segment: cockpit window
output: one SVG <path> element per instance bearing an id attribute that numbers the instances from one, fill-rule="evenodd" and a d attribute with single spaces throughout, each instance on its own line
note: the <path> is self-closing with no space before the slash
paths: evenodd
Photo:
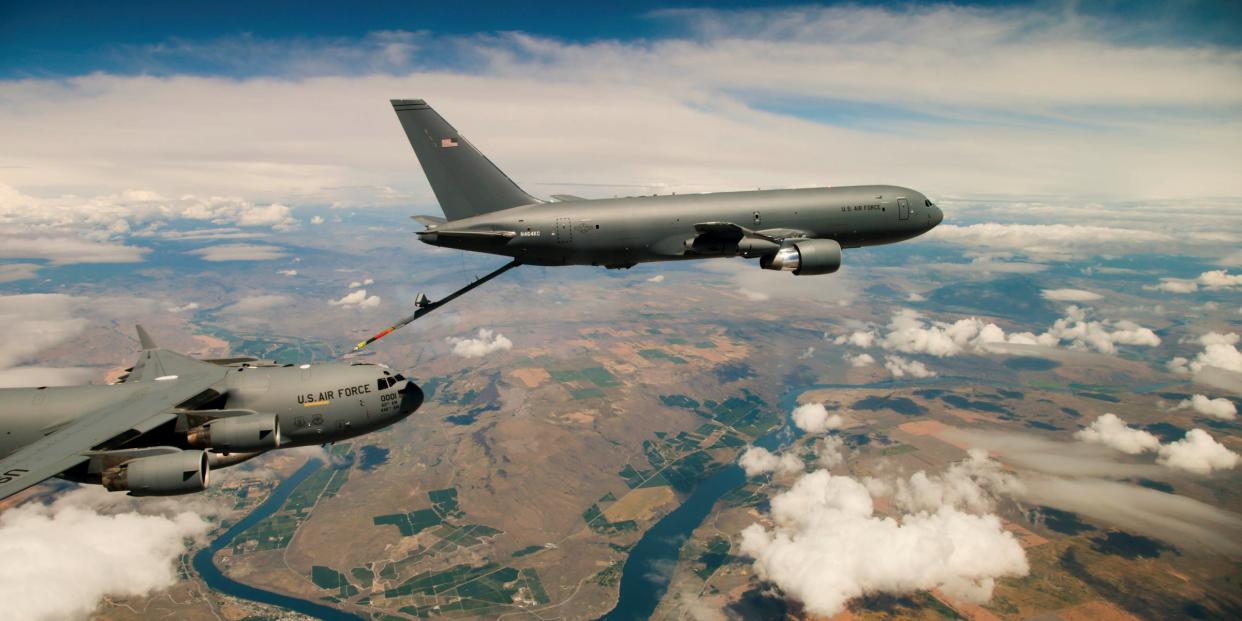
<path id="1" fill-rule="evenodd" d="M 395 375 L 395 379 L 398 381 L 405 381 L 405 379 L 403 375 L 398 373 L 399 374 Z"/>

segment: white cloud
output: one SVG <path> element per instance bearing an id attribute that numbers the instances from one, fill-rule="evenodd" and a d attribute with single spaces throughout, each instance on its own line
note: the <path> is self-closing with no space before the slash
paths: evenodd
<path id="1" fill-rule="evenodd" d="M 272 260 L 282 258 L 286 256 L 284 249 L 276 246 L 257 244 L 222 244 L 189 251 L 189 254 L 199 255 L 203 260 L 211 262 Z"/>
<path id="2" fill-rule="evenodd" d="M 645 280 L 648 282 L 655 283 L 662 283 L 665 279 L 665 274 L 658 274 Z"/>
<path id="3" fill-rule="evenodd" d="M 1238 349 L 1239 335 L 1235 333 L 1223 333 L 1209 332 L 1198 339 L 1204 350 L 1193 359 L 1177 357 L 1169 362 L 1168 366 L 1171 371 L 1181 373 L 1193 373 L 1198 374 L 1212 367 L 1235 373 L 1242 373 L 1242 353 Z"/>
<path id="4" fill-rule="evenodd" d="M 836 345 L 849 345 L 861 348 L 870 348 L 875 345 L 877 338 L 877 334 L 871 330 L 859 330 L 847 335 L 837 336 L 832 342 Z"/>
<path id="5" fill-rule="evenodd" d="M 875 514 L 873 494 L 859 481 L 820 470 L 800 477 L 790 489 L 771 498 L 772 529 L 754 523 L 742 531 L 741 553 L 753 558 L 756 575 L 779 586 L 783 592 L 803 602 L 809 613 L 829 617 L 842 611 L 849 600 L 871 592 L 901 593 L 939 588 L 953 597 L 978 602 L 989 600 L 997 578 L 1023 576 L 1030 571 L 1023 550 L 996 515 L 971 513 L 968 509 L 945 503 L 932 511 L 908 511 L 896 519 Z"/>
<path id="6" fill-rule="evenodd" d="M 496 333 L 489 329 L 480 328 L 475 338 L 466 339 L 454 337 L 446 339 L 452 346 L 452 353 L 466 358 L 481 357 L 500 351 L 512 349 L 512 342 L 502 334 Z"/>
<path id="7" fill-rule="evenodd" d="M 134 263 L 143 261 L 148 249 L 126 245 L 120 242 L 92 240 L 66 236 L 43 235 L 34 237 L 9 235 L 0 235 L 0 258 L 35 259 L 45 259 L 56 265 L 87 263 Z"/>
<path id="8" fill-rule="evenodd" d="M 908 375 L 914 378 L 924 378 L 933 377 L 937 374 L 930 370 L 921 361 L 910 360 L 900 356 L 894 355 L 889 355 L 885 357 L 885 367 L 894 377 L 899 378 L 904 377 Z"/>
<path id="9" fill-rule="evenodd" d="M 1101 444 L 1131 455 L 1149 452 L 1157 452 L 1157 463 L 1168 467 L 1205 475 L 1215 470 L 1232 469 L 1239 463 L 1240 457 L 1219 443 L 1206 431 L 1199 429 L 1190 429 L 1183 439 L 1162 445 L 1157 437 L 1150 433 L 1129 426 L 1118 417 L 1110 413 L 1100 416 L 1089 426 L 1075 433 L 1076 438 L 1085 442 Z"/>
<path id="10" fill-rule="evenodd" d="M 1242 458 L 1215 440 L 1212 436 L 1202 429 L 1190 429 L 1183 439 L 1162 446 L 1159 450 L 1157 461 L 1167 466 L 1203 475 L 1209 474 L 1215 470 L 1226 470 L 1235 468 Z"/>
<path id="11" fill-rule="evenodd" d="M 47 505 L 32 501 L 0 514 L 0 588 L 0 600 L 4 601 L 6 616 L 16 619 L 44 619 L 87 618 L 103 598 L 143 596 L 172 586 L 177 580 L 175 560 L 186 551 L 186 539 L 204 537 L 210 526 L 197 514 L 181 508 L 164 515 L 145 512 L 156 505 L 138 504 L 134 510 L 109 512 L 111 501 L 100 498 L 108 492 L 92 487 L 75 490 Z"/>
<path id="12" fill-rule="evenodd" d="M 871 355 L 864 353 L 860 354 L 854 355 L 845 354 L 844 358 L 852 367 L 859 368 L 875 365 L 875 360 Z"/>
<path id="13" fill-rule="evenodd" d="M 319 225 L 324 223 L 324 218 L 320 216 L 316 215 L 311 218 L 310 223 L 314 225 Z"/>
<path id="14" fill-rule="evenodd" d="M 278 270 L 276 274 L 287 276 L 298 276 L 298 271 L 294 269 L 284 269 L 282 270 Z"/>
<path id="15" fill-rule="evenodd" d="M 1046 289 L 1042 291 L 1042 296 L 1047 299 L 1055 301 L 1078 302 L 1086 302 L 1098 300 L 1102 298 L 1100 294 L 1088 291 L 1077 289 Z"/>
<path id="16" fill-rule="evenodd" d="M 808 348 L 801 354 L 798 357 L 799 360 L 807 360 L 812 358 L 815 352 L 815 346 L 808 346 Z"/>
<path id="17" fill-rule="evenodd" d="M 1212 398 L 1199 394 L 1194 394 L 1191 399 L 1181 401 L 1174 409 L 1190 408 L 1200 414 L 1223 420 L 1233 420 L 1237 414 L 1237 408 L 1233 401 L 1226 398 Z"/>
<path id="18" fill-rule="evenodd" d="M 1204 272 L 1194 279 L 1162 278 L 1160 284 L 1144 287 L 1150 290 L 1156 290 L 1175 293 L 1192 293 L 1198 291 L 1200 287 L 1209 290 L 1231 289 L 1242 285 L 1242 274 L 1231 275 L 1225 270 L 1213 270 Z"/>
<path id="19" fill-rule="evenodd" d="M 0 264 L 0 283 L 31 279 L 35 277 L 42 266 L 38 264 L 24 263 L 10 263 L 6 264 Z"/>
<path id="20" fill-rule="evenodd" d="M 965 226 L 942 224 L 927 235 L 928 239 L 956 244 L 985 251 L 1016 253 L 1034 257 L 1057 259 L 1145 249 L 1155 245 L 1178 242 L 1171 234 L 1157 231 L 1099 226 L 1056 224 L 1006 224 L 989 222 Z"/>
<path id="21" fill-rule="evenodd" d="M 85 299 L 61 294 L 27 294 L 23 295 L 0 296 L 0 322 L 11 335 L 20 335 L 20 338 L 10 338 L 0 339 L 0 369 L 6 369 L 30 361 L 33 357 L 82 333 L 88 325 L 87 320 L 75 316 L 75 311 L 85 303 Z"/>
<path id="22" fill-rule="evenodd" d="M 806 433 L 819 434 L 834 429 L 839 429 L 845 422 L 840 414 L 830 414 L 824 404 L 819 402 L 814 402 L 801 405 L 795 408 L 792 413 L 792 418 L 795 426 Z"/>
<path id="23" fill-rule="evenodd" d="M 884 349 L 906 353 L 919 353 L 942 357 L 954 356 L 965 352 L 980 353 L 1003 353 L 1004 349 L 995 345 L 1036 345 L 1046 347 L 1067 347 L 1080 350 L 1093 350 L 1106 354 L 1116 354 L 1116 345 L 1155 346 L 1160 343 L 1159 337 L 1151 330 L 1129 321 L 1104 321 L 1088 320 L 1086 310 L 1070 305 L 1066 310 L 1066 316 L 1058 320 L 1046 331 L 1038 335 L 1029 332 L 1007 333 L 997 325 L 974 317 L 961 319 L 953 323 L 924 320 L 922 314 L 911 309 L 903 309 L 895 313 L 883 337 L 873 337 L 870 332 L 858 331 L 848 337 L 837 337 L 836 343 L 866 344 L 874 340 Z"/>
<path id="24" fill-rule="evenodd" d="M 1160 441 L 1155 435 L 1129 426 L 1117 416 L 1110 412 L 1100 416 L 1087 427 L 1078 431 L 1074 434 L 1076 438 L 1084 442 L 1101 444 L 1131 455 L 1156 450 L 1160 447 Z"/>
<path id="25" fill-rule="evenodd" d="M 196 310 L 200 308 L 200 304 L 193 302 L 177 306 L 169 307 L 167 310 L 172 313 L 179 313 Z"/>
<path id="26" fill-rule="evenodd" d="M 374 284 L 374 280 L 371 278 L 365 278 L 364 280 L 358 281 L 351 281 L 348 286 L 350 288 L 356 288 L 369 285 Z"/>
<path id="27" fill-rule="evenodd" d="M 844 440 L 837 436 L 825 436 L 818 448 L 817 463 L 824 468 L 829 469 L 835 468 L 845 463 L 846 459 L 846 452 Z"/>
<path id="28" fill-rule="evenodd" d="M 802 460 L 796 455 L 792 453 L 777 455 L 761 447 L 751 446 L 741 455 L 738 462 L 748 477 L 769 473 L 789 474 L 802 471 L 804 467 Z"/>
<path id="29" fill-rule="evenodd" d="M 357 289 L 337 300 L 330 300 L 329 304 L 335 306 L 362 308 L 372 308 L 378 306 L 382 299 L 378 296 L 367 296 L 367 289 Z"/>

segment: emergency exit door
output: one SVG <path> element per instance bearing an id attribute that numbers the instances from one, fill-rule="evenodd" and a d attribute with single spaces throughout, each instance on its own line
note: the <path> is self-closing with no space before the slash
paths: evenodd
<path id="1" fill-rule="evenodd" d="M 899 220 L 908 220 L 910 216 L 910 209 L 908 201 L 906 198 L 898 198 L 897 200 Z"/>

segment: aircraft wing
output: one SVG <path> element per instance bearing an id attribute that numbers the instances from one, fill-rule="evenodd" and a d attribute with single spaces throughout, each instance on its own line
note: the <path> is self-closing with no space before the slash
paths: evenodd
<path id="1" fill-rule="evenodd" d="M 130 392 L 125 399 L 85 413 L 73 422 L 26 446 L 0 461 L 0 499 L 6 498 L 88 460 L 92 451 L 110 449 L 109 442 L 115 438 L 130 439 L 147 432 L 175 417 L 171 409 L 203 392 L 224 378 L 228 371 L 223 367 L 195 360 L 167 350 L 147 349 L 142 352 L 129 381 L 113 388 Z"/>

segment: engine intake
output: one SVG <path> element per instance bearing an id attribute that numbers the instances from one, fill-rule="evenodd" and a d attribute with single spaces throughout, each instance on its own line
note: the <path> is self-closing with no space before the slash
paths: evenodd
<path id="1" fill-rule="evenodd" d="M 279 447 L 281 442 L 279 423 L 277 415 L 272 413 L 257 413 L 248 415 L 217 418 L 189 431 L 187 441 L 191 446 L 199 448 L 210 448 L 218 452 L 248 452 L 263 451 Z"/>
<path id="2" fill-rule="evenodd" d="M 185 494 L 203 491 L 208 486 L 210 467 L 207 452 L 200 450 L 188 450 L 179 452 L 134 459 L 108 469 L 102 473 L 101 482 L 108 491 L 128 491 L 131 496 L 161 496 Z"/>
<path id="3" fill-rule="evenodd" d="M 817 275 L 834 273 L 840 268 L 842 261 L 842 249 L 839 243 L 830 239 L 809 239 L 795 241 L 774 253 L 761 257 L 760 266 L 764 269 L 792 271 L 794 275 Z"/>

